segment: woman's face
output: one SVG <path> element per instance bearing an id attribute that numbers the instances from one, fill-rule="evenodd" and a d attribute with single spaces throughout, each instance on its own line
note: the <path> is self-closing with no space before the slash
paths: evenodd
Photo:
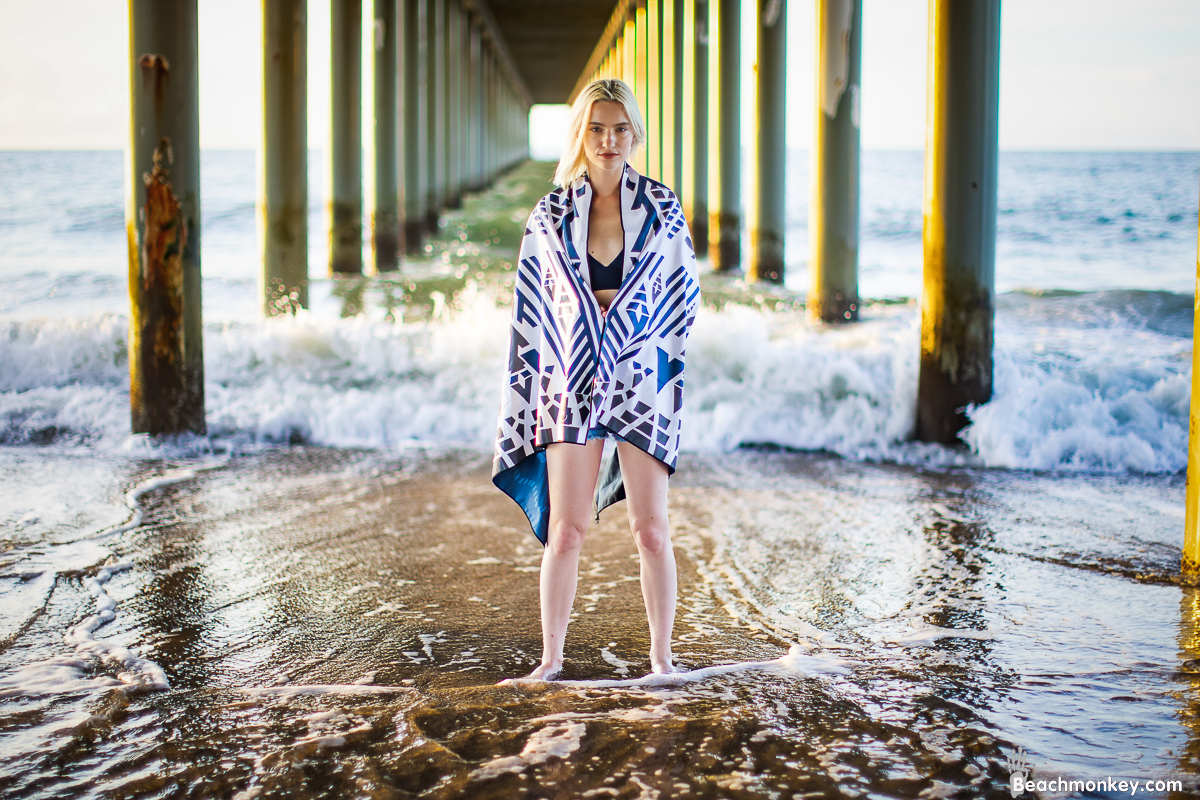
<path id="1" fill-rule="evenodd" d="M 634 140 L 631 123 L 622 103 L 601 100 L 593 103 L 589 115 L 584 124 L 583 137 L 583 146 L 590 172 L 600 172 L 622 168 L 631 155 Z"/>

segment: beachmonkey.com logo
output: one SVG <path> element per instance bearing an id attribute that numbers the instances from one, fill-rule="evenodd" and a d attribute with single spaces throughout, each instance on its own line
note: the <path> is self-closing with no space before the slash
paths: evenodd
<path id="1" fill-rule="evenodd" d="M 1109 777 L 1097 780 L 1085 780 L 1060 778 L 1032 780 L 1032 772 L 1025 749 L 1019 747 L 1008 756 L 1008 767 L 1010 774 L 1009 787 L 1012 797 L 1018 798 L 1028 791 L 1042 793 L 1121 792 L 1133 796 L 1141 794 L 1161 794 L 1165 792 L 1183 792 L 1183 784 L 1181 780 L 1127 779 Z"/>
<path id="2" fill-rule="evenodd" d="M 1009 786 L 1012 797 L 1016 798 L 1024 793 L 1027 780 L 1030 776 L 1030 769 L 1025 750 L 1019 745 L 1015 752 L 1008 755 L 1008 767 L 1010 774 Z"/>

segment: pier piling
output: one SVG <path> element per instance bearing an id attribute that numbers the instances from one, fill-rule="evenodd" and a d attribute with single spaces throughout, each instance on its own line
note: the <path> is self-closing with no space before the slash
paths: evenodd
<path id="1" fill-rule="evenodd" d="M 682 63 L 681 59 L 683 0 L 663 0 L 662 23 L 662 167 L 660 180 L 679 196 L 681 192 L 682 134 L 680 123 L 683 112 L 681 85 L 682 77 Z"/>
<path id="2" fill-rule="evenodd" d="M 952 443 L 966 423 L 965 406 L 987 402 L 992 395 L 995 231 L 996 221 L 999 46 L 1000 0 L 930 0 L 927 134 L 924 211 L 924 283 L 916 435 L 919 440 Z"/>
<path id="3" fill-rule="evenodd" d="M 445 200 L 446 120 L 446 99 L 445 46 L 446 4 L 449 0 L 426 0 L 428 5 L 426 54 L 428 63 L 426 87 L 427 109 L 427 142 L 425 167 L 428 171 L 426 205 L 426 229 L 436 234 L 441 209 Z"/>
<path id="4" fill-rule="evenodd" d="M 709 254 L 713 270 L 723 271 L 739 269 L 741 265 L 741 100 L 740 96 L 741 0 L 716 0 L 716 57 L 710 63 L 711 72 L 710 88 L 715 91 L 715 102 L 711 112 L 715 120 L 710 129 L 716 141 L 710 144 L 715 163 L 711 163 L 709 173 L 713 190 L 710 194 Z"/>
<path id="5" fill-rule="evenodd" d="M 373 92 L 372 113 L 372 178 L 369 202 L 373 270 L 376 274 L 398 270 L 402 237 L 401 220 L 401 193 L 398 181 L 400 174 L 398 167 L 399 131 L 398 85 L 400 65 L 398 58 L 398 0 L 374 0 L 374 32 L 372 53 Z"/>
<path id="6" fill-rule="evenodd" d="M 446 0 L 445 54 L 446 137 L 445 164 L 446 185 L 445 203 L 447 208 L 457 208 L 461 207 L 461 109 L 461 80 L 463 72 L 460 61 L 461 53 L 461 8 L 456 0 Z"/>
<path id="7" fill-rule="evenodd" d="M 681 119 L 683 147 L 681 200 L 698 255 L 704 254 L 709 239 L 708 178 L 709 148 L 708 46 L 709 4 L 706 0 L 686 0 L 683 19 L 682 80 L 683 101 Z"/>
<path id="8" fill-rule="evenodd" d="M 404 162 L 404 236 L 406 253 L 414 255 L 423 251 L 422 239 L 427 220 L 428 180 L 427 158 L 428 148 L 428 113 L 427 0 L 399 0 L 402 4 L 403 32 L 403 69 L 405 78 L 403 89 L 404 118 L 402 122 Z"/>
<path id="9" fill-rule="evenodd" d="M 295 311 L 308 305 L 307 144 L 307 32 L 306 3 L 302 0 L 263 0 L 263 142 L 260 153 L 259 218 L 262 268 L 260 286 L 263 313 L 268 316 Z"/>
<path id="10" fill-rule="evenodd" d="M 472 14 L 470 18 L 469 39 L 469 69 L 470 77 L 469 90 L 470 128 L 469 151 L 470 168 L 469 187 L 471 191 L 478 191 L 484 186 L 483 163 L 483 81 L 483 67 L 482 62 L 483 52 L 482 27 L 478 14 Z"/>
<path id="11" fill-rule="evenodd" d="M 859 91 L 861 64 L 862 0 L 817 0 L 816 120 L 811 160 L 811 197 L 809 215 L 810 257 L 810 292 L 807 305 L 810 318 L 821 322 L 855 322 L 859 317 L 858 276 L 860 149 Z"/>
<path id="12" fill-rule="evenodd" d="M 201 284 L 201 243 L 199 122 L 196 0 L 131 0 L 129 5 L 131 117 L 125 215 L 127 234 L 131 310 L 128 339 L 132 432 L 156 435 L 205 432 Z"/>
<path id="13" fill-rule="evenodd" d="M 331 93 L 329 141 L 327 152 L 326 189 L 329 232 L 329 270 L 331 275 L 360 275 L 362 271 L 362 106 L 361 99 L 362 67 L 362 0 L 332 0 L 331 31 Z"/>
<path id="14" fill-rule="evenodd" d="M 646 96 L 643 108 L 649 136 L 646 148 L 647 154 L 647 176 L 660 181 L 662 177 L 664 139 L 662 107 L 662 16 L 664 0 L 646 0 Z"/>
<path id="15" fill-rule="evenodd" d="M 1197 278 L 1194 300 L 1194 314 L 1192 368 L 1192 388 L 1189 421 L 1189 442 L 1186 487 L 1185 534 L 1182 558 L 1182 569 L 1188 582 L 1194 584 L 1200 583 L 1200 346 L 1196 346 L 1200 339 L 1200 229 L 1198 229 L 1196 274 Z"/>
<path id="16" fill-rule="evenodd" d="M 757 0 L 757 49 L 755 69 L 755 134 L 752 163 L 754 186 L 749 215 L 750 251 L 747 280 L 782 283 L 784 276 L 784 254 L 786 183 L 786 0 Z"/>

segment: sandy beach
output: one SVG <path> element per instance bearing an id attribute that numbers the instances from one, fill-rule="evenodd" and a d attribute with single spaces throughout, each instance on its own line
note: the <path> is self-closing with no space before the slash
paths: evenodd
<path id="1" fill-rule="evenodd" d="M 672 521 L 681 574 L 676 650 L 682 668 L 702 671 L 666 685 L 646 685 L 648 637 L 623 503 L 607 511 L 588 536 L 562 683 L 494 685 L 531 669 L 538 655 L 537 573 L 540 549 L 517 508 L 490 485 L 486 453 L 424 449 L 398 454 L 297 447 L 222 462 L 140 463 L 111 486 L 116 496 L 157 477 L 162 485 L 140 496 L 141 525 L 97 538 L 11 548 L 6 555 L 6 580 L 69 550 L 92 562 L 61 572 L 45 607 L 2 654 L 3 789 L 11 797 L 90 796 L 669 797 L 1008 796 L 1009 753 L 1022 747 L 1035 777 L 1172 779 L 1197 787 L 1195 591 L 1178 586 L 1181 477 L 1061 476 L 852 463 L 830 456 L 758 451 L 684 459 L 671 487 Z M 94 636 L 162 667 L 169 690 L 129 684 L 129 661 L 72 666 L 63 637 L 98 601 L 87 587 L 107 562 L 127 565 L 101 584 L 116 613 Z"/>

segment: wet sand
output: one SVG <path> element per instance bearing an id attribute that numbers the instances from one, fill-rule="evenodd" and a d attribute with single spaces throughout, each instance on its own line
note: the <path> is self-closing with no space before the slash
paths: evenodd
<path id="1" fill-rule="evenodd" d="M 742 668 L 675 686 L 612 685 L 648 672 L 648 635 L 623 503 L 605 512 L 586 543 L 563 683 L 494 685 L 532 669 L 540 654 L 536 579 L 541 550 L 517 508 L 490 485 L 486 454 L 413 450 L 402 455 L 296 447 L 231 461 L 141 495 L 142 525 L 102 537 L 23 543 L 11 537 L 2 578 L 26 581 L 62 547 L 78 555 L 69 569 L 59 569 L 46 604 L 0 652 L 0 717 L 0 789 L 6 796 L 597 797 L 1008 797 L 1010 762 L 1021 748 L 1032 778 L 1179 780 L 1183 791 L 1138 791 L 1138 796 L 1184 797 L 1195 790 L 1200 744 L 1195 591 L 1177 585 L 1183 478 L 1055 475 L 972 470 L 939 472 L 792 453 L 742 451 L 724 456 L 685 456 L 671 487 L 671 514 L 681 578 L 675 652 L 686 669 L 795 657 L 783 664 Z M 61 670 L 38 690 L 48 659 L 71 654 L 63 635 L 95 610 L 90 587 L 105 560 L 131 564 L 102 583 L 116 616 L 94 636 L 161 667 L 171 687 L 161 692 L 122 686 L 115 661 Z M 198 466 L 146 461 L 117 469 L 120 491 Z"/>

